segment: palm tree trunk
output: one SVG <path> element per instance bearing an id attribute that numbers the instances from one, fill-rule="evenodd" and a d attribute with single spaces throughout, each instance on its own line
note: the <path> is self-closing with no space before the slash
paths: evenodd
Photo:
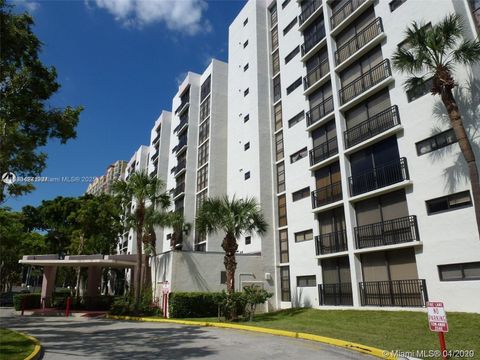
<path id="1" fill-rule="evenodd" d="M 143 227 L 144 217 L 145 213 L 144 208 L 144 204 L 138 204 L 137 213 L 136 241 L 136 266 L 134 274 L 134 306 L 137 311 L 140 302 L 142 282 L 142 274 L 143 270 L 142 263 L 142 257 L 143 249 L 142 245 Z"/>
<path id="2" fill-rule="evenodd" d="M 441 94 L 442 101 L 446 108 L 454 131 L 464 158 L 467 163 L 472 191 L 476 221 L 479 235 L 480 235 L 480 180 L 474 152 L 465 130 L 458 106 L 450 88 L 446 88 Z"/>
<path id="3" fill-rule="evenodd" d="M 228 321 L 236 317 L 236 312 L 231 298 L 235 290 L 235 281 L 234 281 L 237 262 L 236 264 L 235 254 L 238 248 L 238 243 L 237 245 L 236 238 L 231 234 L 226 234 L 221 247 L 225 250 L 224 262 L 226 273 L 227 296 L 226 317 Z"/>

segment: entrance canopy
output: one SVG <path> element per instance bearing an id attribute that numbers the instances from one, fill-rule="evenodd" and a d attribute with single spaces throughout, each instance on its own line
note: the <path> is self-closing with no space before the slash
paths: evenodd
<path id="1" fill-rule="evenodd" d="M 94 266 L 97 267 L 118 267 L 122 268 L 129 267 L 134 267 L 136 263 L 136 255 L 75 255 L 67 256 L 63 259 L 60 259 L 58 255 L 55 254 L 51 255 L 26 255 L 18 262 L 25 265 L 46 266 L 55 266 L 90 267 Z"/>

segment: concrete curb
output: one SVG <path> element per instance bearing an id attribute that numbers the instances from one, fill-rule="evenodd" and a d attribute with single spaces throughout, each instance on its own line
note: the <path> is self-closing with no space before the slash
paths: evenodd
<path id="1" fill-rule="evenodd" d="M 23 360 L 36 360 L 40 358 L 42 347 L 40 341 L 36 338 L 32 336 L 25 333 L 16 331 L 11 329 L 9 329 L 9 330 L 21 335 L 32 341 L 34 343 L 34 347 L 33 351 Z"/>
<path id="2" fill-rule="evenodd" d="M 323 343 L 374 356 L 382 359 L 391 360 L 398 360 L 398 357 L 388 351 L 360 344 L 342 340 L 321 336 L 312 334 L 267 328 L 229 323 L 209 322 L 171 319 L 153 318 L 143 317 L 121 316 L 110 315 L 106 314 L 106 319 L 142 321 L 147 322 L 170 323 L 194 326 L 201 326 L 234 329 L 287 337 L 302 339 Z"/>

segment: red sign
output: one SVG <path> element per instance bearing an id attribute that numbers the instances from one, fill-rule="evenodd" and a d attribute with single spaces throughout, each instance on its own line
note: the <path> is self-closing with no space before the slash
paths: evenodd
<path id="1" fill-rule="evenodd" d="M 448 332 L 448 324 L 443 302 L 427 302 L 428 317 L 429 325 L 430 330 L 434 332 Z"/>

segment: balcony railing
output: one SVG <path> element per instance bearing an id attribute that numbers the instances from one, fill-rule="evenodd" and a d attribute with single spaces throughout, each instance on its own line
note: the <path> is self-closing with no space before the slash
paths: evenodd
<path id="1" fill-rule="evenodd" d="M 417 220 L 416 216 L 412 215 L 376 223 L 355 227 L 355 233 L 356 245 L 357 249 L 390 245 L 405 243 L 419 240 Z"/>
<path id="2" fill-rule="evenodd" d="M 351 82 L 342 87 L 339 91 L 339 93 L 341 104 L 344 104 L 387 78 L 391 75 L 391 69 L 389 60 L 385 59 L 380 63 L 375 66 Z"/>
<path id="3" fill-rule="evenodd" d="M 310 158 L 310 165 L 312 166 L 338 153 L 338 148 L 337 139 L 338 138 L 334 137 L 310 150 L 309 154 Z"/>
<path id="4" fill-rule="evenodd" d="M 188 123 L 188 116 L 184 116 L 186 117 L 180 118 L 180 122 L 179 125 L 177 125 L 174 129 L 174 133 L 177 133 L 184 125 Z"/>
<path id="5" fill-rule="evenodd" d="M 323 305 L 340 306 L 344 305 L 346 306 L 353 305 L 352 288 L 351 283 L 337 283 L 333 284 L 318 284 L 319 301 L 319 305 Z"/>
<path id="6" fill-rule="evenodd" d="M 174 190 L 173 193 L 173 197 L 175 197 L 184 192 L 185 190 L 185 183 L 183 183 L 179 184 Z"/>
<path id="7" fill-rule="evenodd" d="M 299 18 L 299 25 L 302 25 L 317 9 L 321 6 L 322 2 L 321 0 L 311 0 L 302 12 L 300 13 Z"/>
<path id="8" fill-rule="evenodd" d="M 176 145 L 175 150 L 174 152 L 176 153 L 180 151 L 183 147 L 187 145 L 187 138 L 185 137 L 179 139 L 179 143 Z"/>
<path id="9" fill-rule="evenodd" d="M 332 30 L 339 24 L 344 20 L 351 14 L 362 4 L 367 0 L 350 0 L 332 14 L 331 18 L 330 16 L 331 28 Z"/>
<path id="10" fill-rule="evenodd" d="M 318 207 L 332 203 L 338 201 L 342 199 L 342 194 L 341 181 L 334 183 L 318 189 L 314 191 L 313 190 L 311 194 L 312 202 L 312 208 L 314 209 Z"/>
<path id="11" fill-rule="evenodd" d="M 180 161 L 177 164 L 174 168 L 175 169 L 174 172 L 175 175 L 179 173 L 181 170 L 185 169 L 186 165 L 186 160 L 184 159 Z"/>
<path id="12" fill-rule="evenodd" d="M 383 26 L 381 18 L 377 18 L 359 32 L 351 39 L 344 44 L 339 47 L 335 53 L 336 65 L 340 64 L 360 49 L 377 36 L 383 32 Z"/>
<path id="13" fill-rule="evenodd" d="M 425 307 L 428 297 L 426 282 L 424 279 L 413 279 L 411 280 L 398 280 L 386 281 L 364 282 L 359 282 L 361 303 L 362 306 L 389 306 L 412 307 Z"/>
<path id="14" fill-rule="evenodd" d="M 189 104 L 189 99 L 186 100 L 188 101 L 183 102 L 179 105 L 175 111 L 175 114 L 177 114 L 183 111 L 183 109 L 187 107 Z"/>
<path id="15" fill-rule="evenodd" d="M 304 84 L 304 88 L 305 90 L 329 73 L 329 67 L 328 58 L 324 59 L 320 63 L 307 73 L 307 74 L 303 79 Z"/>
<path id="16" fill-rule="evenodd" d="M 351 176 L 349 179 L 350 191 L 350 195 L 354 196 L 404 181 L 409 179 L 409 175 L 406 158 L 401 158 L 374 168 L 360 174 Z"/>
<path id="17" fill-rule="evenodd" d="M 400 119 L 397 105 L 393 105 L 393 106 L 381 112 L 374 115 L 366 120 L 344 132 L 345 143 L 347 148 L 351 147 L 355 145 L 371 138 L 383 132 L 400 124 Z"/>
<path id="18" fill-rule="evenodd" d="M 347 239 L 346 230 L 338 231 L 317 236 L 315 238 L 316 256 L 321 255 L 335 253 L 345 251 L 348 249 L 347 244 Z"/>
<path id="19" fill-rule="evenodd" d="M 301 49 L 301 55 L 303 56 L 307 53 L 316 45 L 322 40 L 325 38 L 325 31 L 323 27 L 323 30 L 319 30 L 305 40 L 304 44 L 302 44 Z"/>
<path id="20" fill-rule="evenodd" d="M 324 100 L 324 101 L 310 109 L 306 114 L 307 127 L 315 123 L 329 114 L 334 111 L 333 100 L 333 96 L 330 96 L 330 97 Z"/>

